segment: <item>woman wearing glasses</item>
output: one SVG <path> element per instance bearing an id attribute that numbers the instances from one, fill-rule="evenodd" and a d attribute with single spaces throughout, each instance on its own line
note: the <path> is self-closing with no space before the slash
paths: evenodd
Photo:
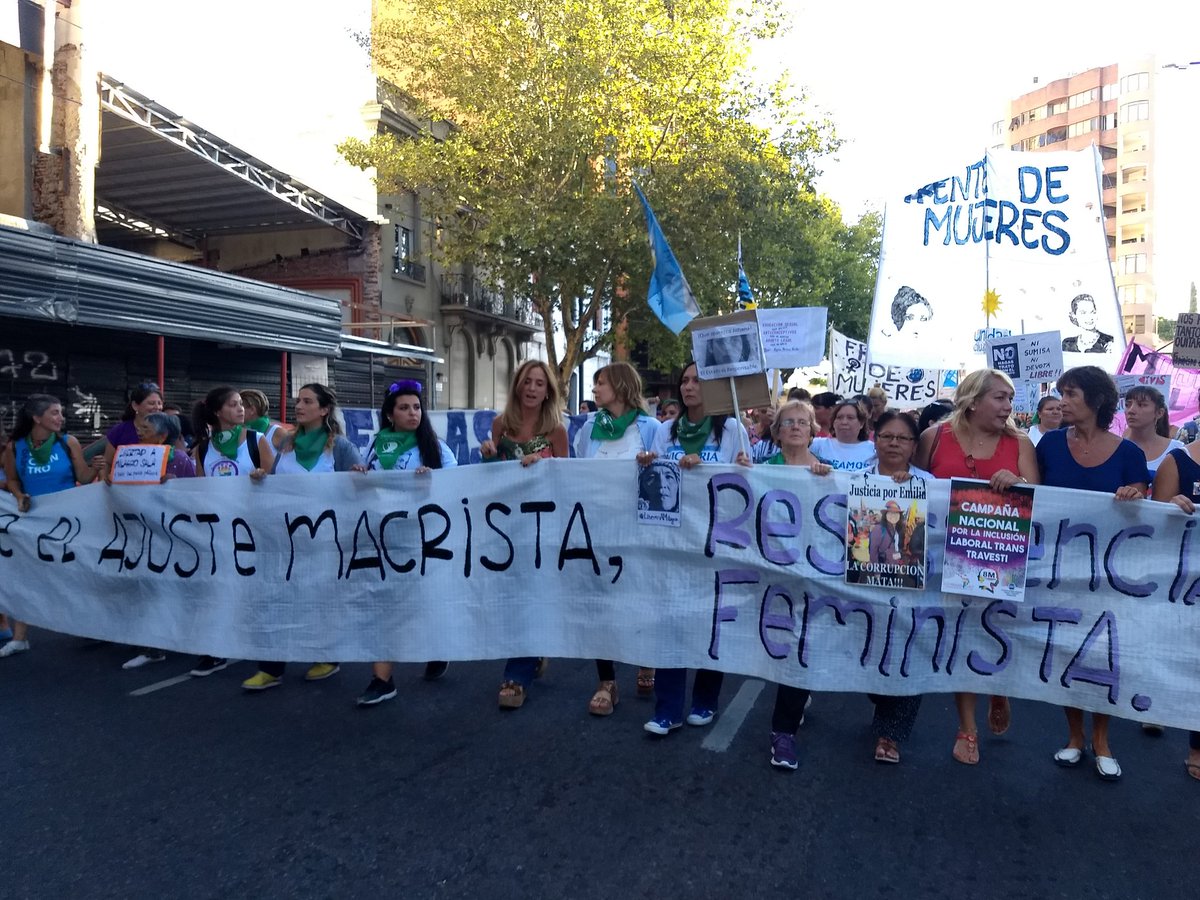
<path id="1" fill-rule="evenodd" d="M 965 478 L 986 480 L 993 490 L 1003 491 L 1018 483 L 1035 484 L 1040 480 L 1034 448 L 1028 437 L 1017 428 L 1011 418 L 1014 387 L 1008 376 L 996 370 L 984 369 L 973 372 L 962 379 L 955 393 L 954 409 L 947 420 L 930 427 L 921 435 L 916 456 L 917 463 L 938 478 Z M 961 763 L 972 765 L 979 763 L 978 734 L 975 716 L 975 694 L 955 693 L 959 724 L 953 751 L 954 758 Z M 1008 730 L 1011 720 L 1010 704 L 1006 697 L 992 696 L 989 702 L 988 724 L 993 734 L 1000 735 Z"/>
<path id="2" fill-rule="evenodd" d="M 810 451 L 816 427 L 816 415 L 810 403 L 797 400 L 784 403 L 778 410 L 770 430 L 770 437 L 780 450 L 763 462 L 767 465 L 807 467 L 814 475 L 828 476 L 833 468 L 819 460 Z M 792 771 L 799 767 L 795 746 L 795 734 L 804 720 L 805 711 L 811 700 L 810 690 L 778 683 L 771 722 L 771 766 Z M 744 451 L 739 451 L 736 458 L 738 465 L 751 466 L 751 460 Z"/>

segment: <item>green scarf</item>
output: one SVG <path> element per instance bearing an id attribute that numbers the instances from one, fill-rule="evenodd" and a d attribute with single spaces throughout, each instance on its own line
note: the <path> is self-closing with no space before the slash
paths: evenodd
<path id="1" fill-rule="evenodd" d="M 254 431 L 261 435 L 266 435 L 270 428 L 270 419 L 266 416 L 262 416 L 245 422 L 245 427 Z"/>
<path id="2" fill-rule="evenodd" d="M 711 432 L 711 416 L 706 416 L 698 423 L 692 424 L 684 411 L 677 419 L 677 438 L 686 454 L 699 454 L 706 442 Z"/>
<path id="3" fill-rule="evenodd" d="M 298 427 L 292 438 L 293 449 L 297 462 L 307 470 L 311 471 L 319 460 L 325 449 L 329 433 L 328 429 L 323 425 L 314 430 L 307 432 Z"/>
<path id="4" fill-rule="evenodd" d="M 410 431 L 383 429 L 376 435 L 374 443 L 374 451 L 382 469 L 389 470 L 394 468 L 399 458 L 406 453 L 416 445 L 416 431 Z"/>
<path id="5" fill-rule="evenodd" d="M 779 451 L 765 461 L 765 464 L 770 465 L 787 465 L 782 451 Z"/>
<path id="6" fill-rule="evenodd" d="M 212 436 L 212 443 L 222 456 L 232 460 L 236 458 L 243 430 L 243 425 L 237 425 L 229 430 L 215 431 Z"/>
<path id="7" fill-rule="evenodd" d="M 601 408 L 595 416 L 591 433 L 591 439 L 601 441 L 613 441 L 621 438 L 629 426 L 637 420 L 640 411 L 636 408 L 631 409 L 615 419 L 607 409 Z"/>
<path id="8" fill-rule="evenodd" d="M 33 461 L 39 466 L 45 466 L 49 463 L 52 452 L 59 436 L 52 432 L 43 443 L 37 447 L 34 446 L 32 435 L 27 438 L 27 442 L 30 449 L 30 454 Z"/>

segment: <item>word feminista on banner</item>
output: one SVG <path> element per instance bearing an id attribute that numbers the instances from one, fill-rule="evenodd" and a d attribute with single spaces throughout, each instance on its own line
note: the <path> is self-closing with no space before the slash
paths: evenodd
<path id="1" fill-rule="evenodd" d="M 655 503 L 678 507 L 678 528 L 641 524 L 634 462 L 547 460 L 527 468 L 514 462 L 417 472 L 272 476 L 257 485 L 249 479 L 176 479 L 161 485 L 113 487 L 99 483 L 36 499 L 29 513 L 19 513 L 10 495 L 0 495 L 0 581 L 39 587 L 6 595 L 8 612 L 37 626 L 119 642 L 248 659 L 457 660 L 539 656 L 614 659 L 664 667 L 705 667 L 821 690 L 908 694 L 960 691 L 1003 694 L 1182 727 L 1200 727 L 1195 695 L 1195 648 L 1200 642 L 1200 563 L 1193 520 L 1169 504 L 1117 502 L 1103 495 L 1037 486 L 1023 603 L 1002 596 L 947 598 L 940 590 L 950 493 L 947 481 L 927 482 L 925 589 L 845 583 L 850 479 L 773 467 L 706 465 L 680 473 L 680 490 L 659 484 Z"/>

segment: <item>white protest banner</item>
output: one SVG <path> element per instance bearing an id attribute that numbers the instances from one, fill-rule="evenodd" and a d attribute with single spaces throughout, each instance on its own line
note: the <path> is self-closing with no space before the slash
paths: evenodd
<path id="1" fill-rule="evenodd" d="M 897 591 L 844 583 L 848 479 L 779 467 L 702 466 L 681 473 L 680 527 L 639 526 L 633 462 L 546 460 L 526 468 L 510 462 L 418 473 L 316 474 L 247 479 L 174 479 L 162 485 L 117 489 L 98 483 L 34 499 L 32 511 L 20 514 L 11 495 L 0 495 L 0 583 L 38 588 L 6 592 L 6 611 L 37 626 L 129 644 L 247 659 L 370 661 L 469 660 L 548 655 L 669 667 L 707 667 L 820 690 L 915 694 L 961 691 L 1019 697 L 1177 727 L 1200 728 L 1195 686 L 1195 649 L 1200 643 L 1200 568 L 1189 518 L 1170 504 L 1117 502 L 1108 495 L 1038 487 L 1025 601 L 946 599 L 939 590 L 949 487 L 941 480 L 928 483 L 927 589 Z"/>
<path id="2" fill-rule="evenodd" d="M 759 327 L 759 333 L 766 365 L 772 368 L 793 368 L 813 365 L 821 361 L 824 355 L 828 310 L 824 307 L 760 308 L 756 311 Z"/>
<path id="3" fill-rule="evenodd" d="M 130 444 L 119 447 L 114 457 L 110 472 L 110 477 L 113 484 L 140 485 L 160 483 L 165 473 L 169 458 L 170 447 L 162 445 Z"/>
<path id="4" fill-rule="evenodd" d="M 1174 338 L 1172 348 L 1172 359 L 1175 366 L 1181 368 L 1200 369 L 1200 313 L 1180 313 L 1177 318 Z"/>
<path id="5" fill-rule="evenodd" d="M 1013 412 L 1018 413 L 1034 413 L 1041 398 L 1041 382 L 1036 381 L 1014 380 L 1014 387 Z"/>
<path id="6" fill-rule="evenodd" d="M 866 344 L 843 335 L 835 329 L 831 329 L 829 354 L 831 362 L 831 378 L 829 386 L 830 391 L 843 397 L 866 393 Z"/>
<path id="7" fill-rule="evenodd" d="M 1177 427 L 1189 421 L 1197 415 L 1197 397 L 1200 390 L 1200 371 L 1176 368 L 1171 356 L 1131 341 L 1117 370 L 1117 376 L 1132 374 L 1158 377 L 1144 379 L 1140 382 L 1159 389 L 1167 399 L 1168 415 L 1171 425 Z M 1121 435 L 1125 427 L 1124 412 L 1118 412 L 1109 430 Z"/>
<path id="8" fill-rule="evenodd" d="M 1063 372 L 1063 357 L 1059 331 L 1032 334 L 1024 334 L 987 340 L 988 367 L 1003 372 L 1015 381 L 1022 380 L 1039 383 L 1055 381 Z"/>
<path id="9" fill-rule="evenodd" d="M 753 320 L 752 316 L 702 329 L 692 328 L 693 357 L 696 361 L 698 377 L 703 380 L 711 380 L 762 373 L 764 368 L 757 323 Z"/>
<path id="10" fill-rule="evenodd" d="M 1064 366 L 1094 364 L 1113 372 L 1125 346 L 1124 329 L 1114 287 L 1102 214 L 1099 152 L 1094 146 L 1077 152 L 992 152 L 887 204 L 870 331 L 867 337 L 870 359 L 883 363 L 975 369 L 983 364 L 973 351 L 973 336 L 982 328 L 1042 332 L 1060 330 Z"/>

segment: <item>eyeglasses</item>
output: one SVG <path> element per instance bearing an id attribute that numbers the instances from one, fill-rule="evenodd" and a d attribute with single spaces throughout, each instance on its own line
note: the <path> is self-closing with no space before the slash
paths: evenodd
<path id="1" fill-rule="evenodd" d="M 810 427 L 811 423 L 807 419 L 789 418 L 786 418 L 779 420 L 779 428 L 788 428 L 796 426 Z"/>
<path id="2" fill-rule="evenodd" d="M 886 443 L 891 442 L 905 444 L 914 442 L 914 438 L 908 435 L 894 434 L 877 434 L 875 439 L 877 443 Z"/>

